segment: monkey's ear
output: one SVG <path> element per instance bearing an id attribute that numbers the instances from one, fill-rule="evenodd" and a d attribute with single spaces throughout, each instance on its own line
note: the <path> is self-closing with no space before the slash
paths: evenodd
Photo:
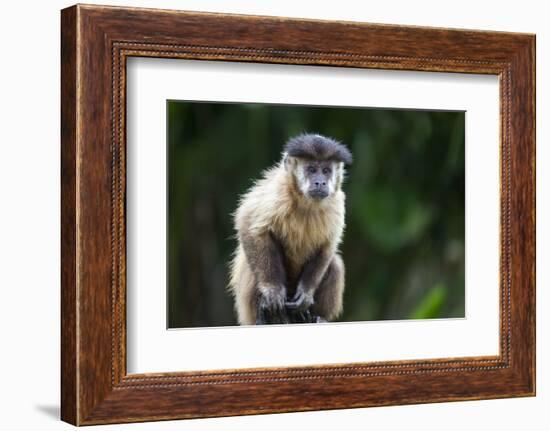
<path id="1" fill-rule="evenodd" d="M 284 152 L 283 155 L 283 164 L 286 171 L 290 171 L 293 169 L 294 163 L 295 161 L 293 157 L 289 156 L 287 152 Z"/>

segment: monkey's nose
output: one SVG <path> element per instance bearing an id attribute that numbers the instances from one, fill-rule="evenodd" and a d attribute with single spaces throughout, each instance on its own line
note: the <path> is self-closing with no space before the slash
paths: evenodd
<path id="1" fill-rule="evenodd" d="M 315 186 L 317 187 L 322 186 L 326 186 L 326 182 L 315 182 Z"/>

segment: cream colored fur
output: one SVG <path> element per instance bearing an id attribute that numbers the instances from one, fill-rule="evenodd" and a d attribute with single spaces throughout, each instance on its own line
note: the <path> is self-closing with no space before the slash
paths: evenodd
<path id="1" fill-rule="evenodd" d="M 260 236 L 271 231 L 282 243 L 287 261 L 287 276 L 295 281 L 307 260 L 322 246 L 329 246 L 335 254 L 341 240 L 345 224 L 345 195 L 341 189 L 344 173 L 343 163 L 336 163 L 329 190 L 333 192 L 323 200 L 315 200 L 304 195 L 304 177 L 300 175 L 303 171 L 300 160 L 283 155 L 281 162 L 263 173 L 262 177 L 247 193 L 242 196 L 237 210 L 234 215 L 235 227 L 238 233 L 246 230 L 251 235 Z M 230 267 L 231 274 L 229 286 L 235 298 L 235 306 L 240 324 L 249 325 L 256 322 L 255 298 L 257 286 L 254 274 L 250 269 L 240 240 Z"/>

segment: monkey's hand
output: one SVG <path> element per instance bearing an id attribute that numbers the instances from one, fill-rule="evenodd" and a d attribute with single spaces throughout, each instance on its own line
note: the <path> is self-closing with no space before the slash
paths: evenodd
<path id="1" fill-rule="evenodd" d="M 285 304 L 287 309 L 296 312 L 304 312 L 309 309 L 314 302 L 313 293 L 304 289 L 303 285 L 300 284 L 297 288 L 295 295 Z"/>
<path id="2" fill-rule="evenodd" d="M 265 285 L 260 287 L 260 295 L 258 305 L 256 324 L 272 324 L 283 323 L 281 324 L 289 323 L 286 313 L 285 305 L 286 295 L 286 288 L 283 286 L 269 286 Z"/>

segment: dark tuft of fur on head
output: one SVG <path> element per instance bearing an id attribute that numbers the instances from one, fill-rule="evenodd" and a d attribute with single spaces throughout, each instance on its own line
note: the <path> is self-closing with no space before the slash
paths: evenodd
<path id="1" fill-rule="evenodd" d="M 348 165 L 352 163 L 352 157 L 351 153 L 345 145 L 331 138 L 316 134 L 303 134 L 292 138 L 287 142 L 284 149 L 290 156 L 304 159 L 321 160 L 329 160 L 338 162 L 342 162 Z"/>

